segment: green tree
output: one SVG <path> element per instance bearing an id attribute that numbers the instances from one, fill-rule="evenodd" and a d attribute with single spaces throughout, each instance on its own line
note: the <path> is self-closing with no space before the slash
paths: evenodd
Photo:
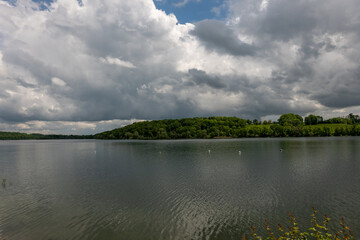
<path id="1" fill-rule="evenodd" d="M 287 113 L 289 114 L 285 114 L 281 115 L 278 121 L 280 125 L 285 126 L 302 126 L 303 124 L 303 118 L 299 115 L 291 113 Z"/>
<path id="2" fill-rule="evenodd" d="M 352 124 L 360 122 L 360 118 L 359 115 L 355 115 L 352 113 L 351 113 L 345 118 L 349 119 L 349 123 Z"/>
<path id="3" fill-rule="evenodd" d="M 305 117 L 305 124 L 308 125 L 316 125 L 324 120 L 323 119 L 321 116 L 317 116 L 310 114 L 309 116 Z"/>
<path id="4" fill-rule="evenodd" d="M 274 124 L 270 126 L 270 127 L 273 132 L 273 136 L 276 137 L 284 137 L 285 135 L 284 127 L 278 124 Z"/>

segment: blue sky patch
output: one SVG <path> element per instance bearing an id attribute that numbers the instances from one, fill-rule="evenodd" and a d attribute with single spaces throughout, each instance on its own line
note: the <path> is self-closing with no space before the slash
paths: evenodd
<path id="1" fill-rule="evenodd" d="M 200 21 L 206 19 L 221 19 L 225 18 L 226 11 L 224 1 L 222 0 L 154 0 L 156 7 L 163 10 L 168 14 L 173 13 L 177 18 L 180 23 L 185 23 L 189 22 L 192 23 Z"/>

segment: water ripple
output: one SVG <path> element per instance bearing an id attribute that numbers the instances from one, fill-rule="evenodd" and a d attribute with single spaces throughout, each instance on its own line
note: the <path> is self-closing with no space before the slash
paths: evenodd
<path id="1" fill-rule="evenodd" d="M 12 148 L 11 155 L 0 155 L 0 177 L 4 175 L 11 176 L 13 184 L 0 190 L 0 239 L 157 239 L 238 239 L 249 231 L 249 225 L 264 226 L 264 218 L 270 219 L 272 223 L 287 222 L 286 212 L 291 211 L 301 220 L 308 220 L 313 205 L 337 219 L 344 215 L 351 228 L 359 232 L 359 214 L 352 209 L 359 209 L 359 190 L 360 178 L 357 172 L 360 168 L 360 156 L 353 139 L 360 144 L 360 138 L 311 140 L 307 145 L 304 140 L 262 139 L 255 140 L 175 141 L 128 142 L 120 141 L 75 141 L 70 144 L 65 141 L 27 143 L 23 145 L 16 143 L 6 143 L 6 149 Z M 278 153 L 280 148 L 285 149 L 283 153 Z M 238 154 L 239 150 L 243 151 L 240 158 Z M 0 150 L 5 147 L 0 144 Z M 341 157 L 341 164 L 337 161 Z"/>

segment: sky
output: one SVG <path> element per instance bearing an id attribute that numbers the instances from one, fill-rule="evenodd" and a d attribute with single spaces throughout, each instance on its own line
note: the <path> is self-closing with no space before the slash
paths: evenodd
<path id="1" fill-rule="evenodd" d="M 0 131 L 12 131 L 69 134 L 91 134 L 123 126 L 137 121 L 192 117 L 225 116 L 235 116 L 248 119 L 275 120 L 282 114 L 291 112 L 305 116 L 312 113 L 321 115 L 327 118 L 360 113 L 360 6 L 357 0 L 340 1 L 336 0 L 157 0 L 83 0 L 33 1 L 27 0 L 0 0 Z"/>

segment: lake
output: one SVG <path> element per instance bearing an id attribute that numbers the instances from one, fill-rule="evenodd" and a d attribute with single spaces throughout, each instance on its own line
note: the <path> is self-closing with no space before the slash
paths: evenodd
<path id="1" fill-rule="evenodd" d="M 0 187 L 0 239 L 189 239 L 239 239 L 250 232 L 250 224 L 264 230 L 264 218 L 268 218 L 274 227 L 279 223 L 287 224 L 287 210 L 295 215 L 301 226 L 308 229 L 313 205 L 319 210 L 319 219 L 325 212 L 333 219 L 331 227 L 338 226 L 339 218 L 344 217 L 347 224 L 355 233 L 355 238 L 360 236 L 360 137 L 330 137 L 326 138 L 238 139 L 152 141 L 53 140 L 49 141 L 0 141 L 0 179 L 6 178 L 6 184 Z"/>

